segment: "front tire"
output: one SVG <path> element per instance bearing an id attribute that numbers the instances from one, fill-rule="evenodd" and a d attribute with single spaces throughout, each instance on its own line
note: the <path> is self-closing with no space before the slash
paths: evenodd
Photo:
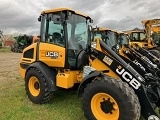
<path id="1" fill-rule="evenodd" d="M 89 120 L 139 120 L 140 118 L 140 104 L 138 98 L 135 94 L 133 90 L 125 83 L 119 80 L 116 80 L 107 76 L 104 78 L 100 78 L 93 81 L 87 85 L 82 96 L 82 104 L 84 112 L 85 117 Z"/>
<path id="2" fill-rule="evenodd" d="M 45 103 L 49 101 L 53 98 L 53 92 L 48 91 L 48 89 L 45 77 L 44 76 L 39 70 L 35 68 L 30 68 L 32 69 L 29 69 L 26 75 L 25 82 L 25 87 L 26 93 L 28 97 L 32 102 L 36 104 L 40 104 Z"/>

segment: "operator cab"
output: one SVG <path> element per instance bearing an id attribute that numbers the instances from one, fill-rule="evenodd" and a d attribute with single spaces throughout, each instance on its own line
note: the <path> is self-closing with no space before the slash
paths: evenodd
<path id="1" fill-rule="evenodd" d="M 117 32 L 109 29 L 107 28 L 97 28 L 99 29 L 93 28 L 95 29 L 94 32 L 94 38 L 97 38 L 102 39 L 103 42 L 107 45 L 112 48 L 116 46 L 117 42 Z"/>
<path id="2" fill-rule="evenodd" d="M 129 44 L 129 42 L 128 35 L 125 33 L 120 33 L 119 31 L 118 36 L 117 38 L 120 49 L 124 44 Z"/>
<path id="3" fill-rule="evenodd" d="M 154 43 L 158 46 L 160 46 L 160 32 L 153 32 L 151 36 Z"/>
<path id="4" fill-rule="evenodd" d="M 143 48 L 148 48 L 146 49 L 151 48 L 153 48 L 153 46 L 152 42 L 148 41 L 146 37 L 145 32 L 140 30 L 141 31 L 131 31 L 130 36 L 130 40 L 129 44 L 134 44 L 134 43 L 139 45 L 139 46 Z"/>
<path id="5" fill-rule="evenodd" d="M 141 31 L 132 31 L 132 33 L 130 35 L 130 41 L 133 42 L 144 42 L 146 39 L 145 33 Z"/>
<path id="6" fill-rule="evenodd" d="M 88 33 L 89 35 L 88 30 L 89 25 L 92 21 L 90 17 L 74 11 L 70 9 L 66 8 L 60 8 L 58 9 L 43 11 L 41 15 L 38 20 L 41 21 L 41 36 L 40 40 L 39 45 L 41 48 L 39 52 L 47 54 L 47 58 L 48 57 L 52 58 L 50 60 L 46 58 L 46 55 L 44 56 L 42 58 L 42 54 L 39 54 L 39 59 L 44 62 L 46 60 L 46 64 L 50 65 L 54 67 L 72 68 L 76 69 L 80 66 L 79 63 L 84 64 L 86 64 L 81 62 L 86 62 L 86 60 L 83 60 L 85 55 L 81 55 L 86 53 L 84 51 L 80 53 L 80 51 L 85 50 L 88 43 L 88 38 L 89 40 Z"/>

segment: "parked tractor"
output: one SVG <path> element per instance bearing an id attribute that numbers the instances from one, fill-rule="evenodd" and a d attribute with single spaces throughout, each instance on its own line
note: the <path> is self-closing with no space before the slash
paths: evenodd
<path id="1" fill-rule="evenodd" d="M 32 36 L 22 35 L 24 36 L 20 36 L 14 37 L 14 43 L 11 47 L 11 51 L 18 53 L 18 52 L 21 53 L 22 53 L 23 49 L 35 42 L 37 42 L 39 40 L 38 36 Z"/>

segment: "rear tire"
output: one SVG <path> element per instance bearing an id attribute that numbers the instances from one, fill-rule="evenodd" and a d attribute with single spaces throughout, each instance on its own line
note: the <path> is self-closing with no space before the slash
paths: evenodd
<path id="1" fill-rule="evenodd" d="M 30 68 L 32 69 L 29 69 L 26 75 L 25 82 L 25 87 L 26 93 L 28 97 L 32 102 L 36 104 L 40 104 L 45 103 L 49 101 L 53 98 L 53 92 L 48 91 L 48 88 L 45 77 L 44 76 L 39 70 L 35 68 Z"/>
<path id="2" fill-rule="evenodd" d="M 85 117 L 89 120 L 139 120 L 140 118 L 140 104 L 138 98 L 134 92 L 133 89 L 128 86 L 129 85 L 125 83 L 120 80 L 117 80 L 113 78 L 107 76 L 104 78 L 99 78 L 95 80 L 88 84 L 86 88 L 85 87 L 84 92 L 82 96 L 82 105 L 84 112 Z"/>

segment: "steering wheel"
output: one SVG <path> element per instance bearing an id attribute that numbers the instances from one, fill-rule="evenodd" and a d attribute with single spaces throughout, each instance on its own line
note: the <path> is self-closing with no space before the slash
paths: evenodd
<path id="1" fill-rule="evenodd" d="M 61 34 L 57 32 L 54 32 L 53 34 L 53 38 L 60 39 L 61 38 Z"/>
<path id="2" fill-rule="evenodd" d="M 86 45 L 85 40 L 81 37 L 77 37 L 78 41 L 77 39 L 77 45 L 78 45 L 80 49 L 84 49 Z"/>
<path id="3" fill-rule="evenodd" d="M 61 34 L 57 32 L 55 32 L 51 35 L 50 33 L 49 36 L 51 37 L 50 40 L 51 42 L 58 43 L 61 41 Z"/>

